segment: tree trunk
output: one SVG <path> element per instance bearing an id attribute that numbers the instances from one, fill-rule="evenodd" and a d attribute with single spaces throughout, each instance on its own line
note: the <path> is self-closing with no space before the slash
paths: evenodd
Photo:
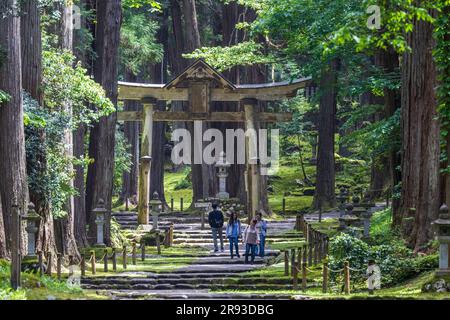
<path id="1" fill-rule="evenodd" d="M 70 196 L 65 205 L 66 216 L 55 221 L 56 234 L 61 235 L 57 238 L 60 252 L 65 256 L 73 256 L 75 261 L 80 260 L 80 255 L 75 238 L 75 221 L 74 212 L 75 200 L 73 196 Z M 61 19 L 59 20 L 58 37 L 59 48 L 68 51 L 73 52 L 73 4 L 67 2 L 56 4 L 61 14 Z M 65 130 L 63 141 L 64 148 L 62 151 L 65 157 L 70 159 L 74 157 L 73 142 L 74 138 L 72 128 L 69 128 Z M 64 113 L 72 115 L 72 106 L 70 102 L 66 102 L 62 107 Z M 67 172 L 74 172 L 74 168 L 71 162 L 67 166 Z M 74 189 L 74 180 L 70 180 L 70 187 Z"/>
<path id="2" fill-rule="evenodd" d="M 0 259 L 4 259 L 8 258 L 7 254 L 6 241 L 4 225 L 4 222 L 2 208 L 1 195 L 0 197 Z"/>
<path id="3" fill-rule="evenodd" d="M 432 237 L 431 222 L 437 217 L 440 204 L 440 187 L 439 162 L 440 150 L 439 141 L 440 137 L 439 132 L 440 125 L 437 116 L 437 101 L 435 91 L 436 83 L 436 71 L 433 59 L 432 51 L 435 45 L 435 41 L 432 36 L 433 28 L 431 24 L 423 21 L 414 21 L 414 32 L 407 34 L 407 40 L 413 52 L 404 54 L 402 69 L 402 130 L 403 134 L 402 161 L 402 193 L 400 211 L 402 219 L 401 224 L 403 234 L 408 238 L 409 244 L 418 252 Z"/>
<path id="4" fill-rule="evenodd" d="M 159 155 L 152 158 L 150 176 L 150 197 L 156 191 L 159 195 L 160 199 L 167 208 L 164 189 L 164 168 L 165 156 L 164 147 L 166 143 L 166 137 L 165 135 L 167 127 L 167 122 L 154 122 L 153 127 L 152 155 Z M 157 41 L 163 45 L 164 51 L 163 59 L 161 63 L 151 65 L 149 72 L 153 83 L 164 83 L 167 78 L 168 44 L 168 27 L 167 22 L 168 16 L 168 12 L 165 10 L 162 24 L 157 34 Z M 162 111 L 166 111 L 166 101 L 158 101 L 155 106 L 155 110 Z"/>
<path id="5" fill-rule="evenodd" d="M 4 227 L 6 238 L 7 249 L 11 254 L 13 260 L 11 273 L 20 279 L 20 260 L 19 255 L 21 247 L 18 237 L 21 232 L 21 228 L 17 222 L 20 221 L 20 215 L 25 214 L 28 200 L 28 191 L 27 187 L 25 145 L 23 115 L 21 71 L 21 61 L 20 20 L 15 9 L 17 4 L 16 0 L 5 0 L 2 7 L 15 10 L 12 14 L 0 16 L 0 46 L 3 54 L 0 63 L 0 89 L 9 95 L 10 99 L 0 105 L 0 176 L 2 180 L 0 184 L 0 194 Z M 19 210 L 12 209 L 14 204 L 19 205 Z"/>
<path id="6" fill-rule="evenodd" d="M 108 212 L 106 219 L 105 232 L 105 238 L 106 244 L 110 245 L 110 214 L 112 207 L 112 200 L 114 165 L 115 133 L 117 117 L 116 112 L 110 115 L 101 118 L 98 123 L 93 126 L 90 133 L 89 148 L 89 155 L 95 161 L 88 167 L 86 199 L 86 208 L 88 212 L 89 224 L 89 235 L 94 239 L 96 227 L 94 215 L 90 212 L 97 206 L 100 199 L 103 199 Z M 108 97 L 115 106 L 117 103 L 118 87 L 117 83 L 118 65 L 118 50 L 120 38 L 121 14 L 121 0 L 97 1 L 97 15 L 96 48 L 97 58 L 94 64 L 94 77 L 96 81 L 102 85 Z"/>
<path id="7" fill-rule="evenodd" d="M 139 152 L 139 130 L 140 122 L 130 122 L 128 121 L 124 123 L 124 136 L 130 146 L 129 151 L 131 155 L 131 166 L 130 171 L 124 171 L 122 177 L 122 188 L 119 203 L 126 203 L 127 208 L 130 204 L 137 205 L 137 196 L 138 174 Z M 124 101 L 124 111 L 138 111 L 139 102 L 135 101 Z M 125 75 L 126 81 L 133 82 L 137 82 L 137 77 L 135 76 L 128 70 Z"/>
<path id="8" fill-rule="evenodd" d="M 74 234 L 76 242 L 79 248 L 87 247 L 89 243 L 87 238 L 86 227 L 87 222 L 86 217 L 86 210 L 85 199 L 86 195 L 85 188 L 85 169 L 83 164 L 74 165 L 74 171 L 75 175 L 74 180 L 74 187 L 77 191 L 78 195 L 74 196 L 73 206 L 74 224 Z M 85 156 L 85 144 L 86 124 L 80 124 L 73 133 L 73 154 L 76 159 L 83 159 Z M 90 69 L 91 67 L 88 62 L 85 52 L 81 49 L 73 51 L 78 61 L 81 61 L 86 68 Z M 74 49 L 78 46 L 82 49 L 83 37 L 79 29 L 78 31 L 74 33 Z M 89 27 L 87 19 L 83 17 L 81 19 L 81 23 L 83 27 L 87 28 Z M 87 7 L 88 3 L 83 0 L 80 5 L 86 9 L 91 9 Z"/>
<path id="9" fill-rule="evenodd" d="M 331 207 L 335 207 L 335 158 L 334 154 L 335 146 L 335 129 L 336 115 L 337 93 L 337 74 L 340 63 L 338 59 L 334 59 L 322 73 L 320 83 L 321 93 L 319 107 L 319 117 L 318 130 L 319 136 L 318 145 L 317 168 L 316 187 L 313 204 L 314 209 Z"/>
<path id="10" fill-rule="evenodd" d="M 21 19 L 22 77 L 22 86 L 41 107 L 43 107 L 43 93 L 41 89 L 42 79 L 42 48 L 39 10 L 36 1 L 27 0 L 21 3 L 22 14 Z M 37 249 L 46 253 L 51 252 L 54 258 L 52 262 L 54 264 L 56 260 L 55 252 L 57 251 L 53 226 L 54 226 L 53 217 L 51 213 L 50 200 L 44 186 L 38 185 L 34 188 L 30 188 L 30 201 L 34 203 L 38 214 L 42 217 L 39 229 L 37 245 Z M 45 129 L 41 128 L 31 128 L 26 130 L 29 136 L 35 136 L 39 142 L 39 150 L 31 150 L 31 154 L 27 154 L 27 168 L 29 175 L 34 175 L 34 179 L 44 179 L 47 174 L 47 152 L 45 148 Z"/>

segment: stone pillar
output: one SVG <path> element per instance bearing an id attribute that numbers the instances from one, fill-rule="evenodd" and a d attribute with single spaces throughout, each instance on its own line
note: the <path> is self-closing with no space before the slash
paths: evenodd
<path id="1" fill-rule="evenodd" d="M 228 176 L 228 174 L 227 170 L 230 166 L 230 164 L 226 161 L 226 157 L 225 152 L 221 151 L 220 154 L 219 158 L 215 165 L 215 166 L 218 170 L 217 177 L 218 175 L 219 181 L 219 191 L 216 196 L 217 198 L 222 199 L 227 199 L 229 198 L 229 194 L 226 190 L 226 180 Z"/>
<path id="2" fill-rule="evenodd" d="M 107 211 L 106 207 L 105 209 L 105 204 L 103 199 L 99 199 L 97 207 L 92 211 L 95 215 L 95 222 L 97 226 L 97 240 L 95 246 L 99 246 L 101 247 L 105 246 L 104 239 L 104 233 L 105 219 Z"/>
<path id="3" fill-rule="evenodd" d="M 139 188 L 138 211 L 138 224 L 149 224 L 149 214 L 150 186 L 151 155 L 152 147 L 153 116 L 154 105 L 158 102 L 156 99 L 150 97 L 142 99 L 143 109 L 143 125 L 141 147 L 141 154 L 139 170 Z"/>
<path id="4" fill-rule="evenodd" d="M 257 105 L 257 99 L 244 99 L 243 102 L 245 113 L 246 135 L 246 158 L 247 168 L 246 172 L 247 180 L 247 204 L 249 219 L 253 218 L 255 214 L 260 208 L 260 170 L 258 152 L 258 135 L 256 123 L 255 109 Z"/>

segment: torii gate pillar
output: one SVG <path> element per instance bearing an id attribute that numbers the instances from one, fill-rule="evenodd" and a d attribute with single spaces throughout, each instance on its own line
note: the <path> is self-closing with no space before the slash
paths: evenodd
<path id="1" fill-rule="evenodd" d="M 138 211 L 138 224 L 149 224 L 149 212 L 150 190 L 150 177 L 152 154 L 152 144 L 153 122 L 153 117 L 154 107 L 157 101 L 155 98 L 142 98 L 143 110 L 143 125 L 141 145 L 141 153 L 139 171 Z"/>
<path id="2" fill-rule="evenodd" d="M 260 210 L 260 189 L 261 181 L 259 160 L 258 153 L 258 135 L 256 126 L 255 111 L 258 101 L 255 99 L 244 99 L 242 102 L 244 106 L 245 118 L 245 127 L 248 134 L 246 137 L 246 157 L 247 161 L 246 176 L 247 205 L 248 209 L 248 216 L 249 220 L 254 219 L 256 211 Z"/>

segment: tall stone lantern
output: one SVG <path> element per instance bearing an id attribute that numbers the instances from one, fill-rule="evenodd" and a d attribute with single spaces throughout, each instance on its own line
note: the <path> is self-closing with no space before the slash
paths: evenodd
<path id="1" fill-rule="evenodd" d="M 342 188 L 341 186 L 339 194 L 336 197 L 336 198 L 339 202 L 340 217 L 341 217 L 345 215 L 345 208 L 346 210 L 345 202 L 348 198 L 348 195 L 346 190 L 343 186 Z"/>
<path id="2" fill-rule="evenodd" d="M 36 213 L 34 204 L 30 202 L 28 208 L 27 214 L 22 217 L 26 221 L 27 225 L 25 229 L 28 235 L 27 254 L 26 258 L 36 258 L 36 236 L 39 228 L 39 224 L 41 217 Z"/>
<path id="3" fill-rule="evenodd" d="M 436 271 L 436 275 L 440 276 L 445 275 L 450 275 L 450 257 L 449 253 L 450 239 L 450 218 L 448 206 L 444 203 L 439 210 L 439 218 L 432 223 L 436 231 L 436 238 L 439 242 L 439 270 Z"/>
<path id="4" fill-rule="evenodd" d="M 215 165 L 218 169 L 218 171 L 217 175 L 219 179 L 219 191 L 216 196 L 217 198 L 222 199 L 227 199 L 229 198 L 229 194 L 226 190 L 226 179 L 228 176 L 228 169 L 231 165 L 226 161 L 226 156 L 225 152 L 222 151 L 219 156 L 219 158 Z"/>
<path id="5" fill-rule="evenodd" d="M 162 213 L 162 202 L 159 198 L 159 194 L 156 190 L 153 194 L 152 198 L 149 203 L 150 210 L 152 218 L 153 223 L 152 230 L 157 230 L 158 228 L 158 218 L 161 213 Z"/>
<path id="6" fill-rule="evenodd" d="M 95 246 L 103 247 L 105 246 L 104 239 L 104 229 L 107 210 L 105 207 L 105 203 L 103 199 L 99 199 L 98 204 L 96 208 L 92 210 L 95 216 L 95 222 L 97 226 L 97 238 Z"/>

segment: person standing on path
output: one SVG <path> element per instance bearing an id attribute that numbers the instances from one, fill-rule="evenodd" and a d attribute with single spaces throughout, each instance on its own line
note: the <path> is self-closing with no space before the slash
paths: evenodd
<path id="1" fill-rule="evenodd" d="M 222 253 L 224 251 L 223 238 L 223 230 L 224 218 L 223 213 L 222 211 L 218 209 L 218 204 L 214 203 L 212 206 L 213 210 L 209 213 L 208 217 L 208 221 L 212 231 L 212 233 L 214 244 L 214 252 L 218 252 L 219 250 L 217 241 L 217 237 L 221 238 L 220 239 L 220 244 Z"/>
<path id="2" fill-rule="evenodd" d="M 233 246 L 235 249 L 236 255 L 239 259 L 240 258 L 239 249 L 239 245 L 238 240 L 241 236 L 241 223 L 238 217 L 238 216 L 237 212 L 232 212 L 229 221 L 227 225 L 226 232 L 227 238 L 229 239 L 230 251 L 230 255 L 232 260 L 233 258 Z"/>
<path id="3" fill-rule="evenodd" d="M 253 219 L 250 224 L 251 225 L 248 225 L 244 231 L 243 238 L 243 243 L 245 243 L 246 250 L 245 255 L 245 261 L 246 265 L 248 262 L 248 258 L 250 251 L 251 253 L 251 262 L 253 265 L 254 261 L 256 252 L 257 244 L 258 246 L 260 240 L 258 231 L 256 227 L 257 220 Z"/>
<path id="4" fill-rule="evenodd" d="M 258 255 L 262 258 L 264 257 L 265 253 L 265 242 L 267 231 L 267 221 L 262 218 L 262 214 L 261 212 L 257 212 L 256 214 L 256 218 L 257 222 L 256 227 L 258 231 L 260 239 L 260 241 L 259 245 L 257 249 Z"/>

